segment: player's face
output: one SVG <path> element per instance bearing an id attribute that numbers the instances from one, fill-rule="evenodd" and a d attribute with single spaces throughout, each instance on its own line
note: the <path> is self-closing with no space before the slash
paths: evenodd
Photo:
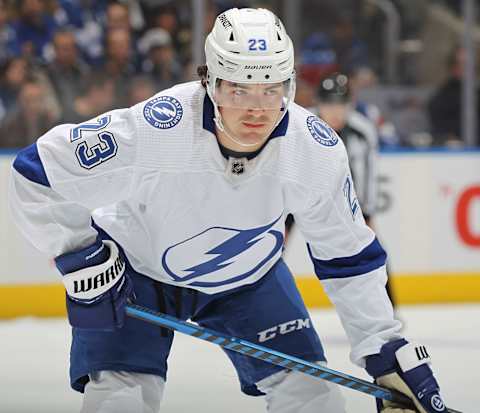
<path id="1" fill-rule="evenodd" d="M 232 136 L 241 144 L 249 146 L 255 146 L 263 144 L 268 138 L 282 113 L 281 109 L 284 105 L 284 99 L 286 95 L 285 85 L 281 83 L 269 84 L 242 84 L 222 81 L 216 90 L 215 98 L 222 118 L 223 125 L 228 135 Z"/>
<path id="2" fill-rule="evenodd" d="M 318 106 L 320 118 L 330 125 L 334 130 L 338 132 L 345 126 L 350 108 L 349 103 L 327 103 L 323 102 Z"/>

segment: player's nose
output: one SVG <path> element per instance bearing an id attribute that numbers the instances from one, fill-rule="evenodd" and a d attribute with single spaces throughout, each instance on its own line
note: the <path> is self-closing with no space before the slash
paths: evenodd
<path id="1" fill-rule="evenodd" d="M 264 112 L 265 114 L 265 109 L 258 107 L 254 108 L 249 108 L 247 111 L 249 114 L 257 117 L 263 116 Z"/>

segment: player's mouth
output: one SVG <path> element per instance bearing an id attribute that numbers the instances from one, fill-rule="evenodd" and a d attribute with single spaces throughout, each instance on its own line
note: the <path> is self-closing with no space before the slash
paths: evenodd
<path id="1" fill-rule="evenodd" d="M 242 122 L 244 126 L 246 126 L 248 128 L 254 128 L 252 129 L 261 128 L 265 126 L 265 124 L 263 123 L 256 123 Z"/>

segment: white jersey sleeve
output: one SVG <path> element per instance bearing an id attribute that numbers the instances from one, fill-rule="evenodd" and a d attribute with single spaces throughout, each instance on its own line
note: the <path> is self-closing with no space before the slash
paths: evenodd
<path id="1" fill-rule="evenodd" d="M 91 211 L 96 208 L 116 202 L 129 196 L 132 186 L 136 153 L 135 134 L 135 121 L 130 109 L 121 109 L 110 112 L 78 125 L 65 124 L 55 127 L 44 135 L 34 144 L 19 152 L 13 164 L 9 192 L 9 201 L 10 209 L 15 221 L 20 229 L 36 248 L 48 254 L 56 256 L 86 246 L 95 240 L 96 232 L 91 225 Z"/>
<path id="2" fill-rule="evenodd" d="M 303 208 L 294 212 L 295 220 L 307 243 L 308 250 L 316 273 L 339 315 L 352 347 L 351 356 L 352 361 L 363 367 L 365 355 L 378 353 L 383 344 L 400 337 L 401 323 L 394 319 L 392 305 L 385 291 L 386 275 L 385 263 L 386 255 L 374 233 L 366 224 L 355 191 L 349 167 L 347 154 L 344 144 L 329 126 L 310 116 L 312 135 L 320 141 L 322 130 L 328 130 L 329 141 L 324 140 L 324 145 L 310 144 L 303 164 L 304 180 L 309 186 L 309 198 Z"/>

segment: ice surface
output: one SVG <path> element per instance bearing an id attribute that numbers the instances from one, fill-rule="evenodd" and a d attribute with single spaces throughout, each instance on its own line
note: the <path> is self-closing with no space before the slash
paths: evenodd
<path id="1" fill-rule="evenodd" d="M 68 380 L 68 358 L 70 331 L 65 319 L 21 319 L 0 322 L 0 413 L 78 413 L 81 403 L 81 395 L 69 389 Z M 406 322 L 405 336 L 428 346 L 436 373 L 448 406 L 466 413 L 477 413 L 480 408 L 480 393 L 477 386 L 480 381 L 480 305 L 450 305 L 405 307 L 399 311 L 400 318 Z M 177 333 L 169 361 L 169 376 L 161 413 L 239 413 L 264 412 L 264 402 L 262 397 L 253 398 L 243 395 L 239 390 L 235 371 L 219 347 Z M 367 378 L 363 370 L 351 364 L 348 358 L 349 346 L 336 314 L 331 310 L 312 310 L 312 318 L 325 346 L 330 367 L 360 377 Z M 373 398 L 346 388 L 343 392 L 347 400 L 347 408 L 350 413 L 374 413 Z"/>

